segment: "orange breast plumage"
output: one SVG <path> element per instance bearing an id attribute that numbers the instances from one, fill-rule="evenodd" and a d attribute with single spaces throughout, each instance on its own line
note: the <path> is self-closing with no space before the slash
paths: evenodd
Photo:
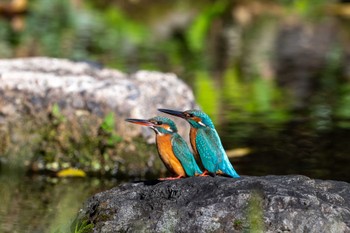
<path id="1" fill-rule="evenodd" d="M 173 151 L 171 141 L 171 135 L 157 135 L 156 139 L 158 152 L 161 159 L 167 168 L 170 172 L 177 175 L 177 176 L 181 176 L 185 177 L 186 175 L 185 171 L 180 162 L 176 157 Z"/>
<path id="2" fill-rule="evenodd" d="M 197 152 L 196 141 L 197 129 L 192 127 L 191 126 L 190 133 L 190 141 L 191 145 L 194 155 L 196 161 L 198 165 L 202 168 L 203 168 L 202 164 L 198 151 Z"/>

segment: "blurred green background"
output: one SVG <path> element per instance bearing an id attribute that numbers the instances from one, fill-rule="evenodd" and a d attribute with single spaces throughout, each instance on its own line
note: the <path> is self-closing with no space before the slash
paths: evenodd
<path id="1" fill-rule="evenodd" d="M 0 58 L 39 56 L 57 57 L 89 62 L 94 65 L 115 68 L 128 73 L 143 69 L 175 73 L 193 88 L 197 100 L 202 109 L 212 117 L 235 168 L 241 175 L 301 174 L 316 178 L 350 181 L 348 169 L 350 158 L 350 70 L 350 5 L 347 1 L 305 0 L 203 0 L 199 1 L 133 0 L 126 1 L 83 0 L 1 0 L 0 5 Z M 11 169 L 0 163 L 0 201 L 4 203 L 0 207 L 0 232 L 66 232 L 70 223 L 83 200 L 93 193 L 116 185 L 121 180 L 91 178 L 78 180 L 53 178 L 45 176 L 26 176 L 22 170 Z"/>

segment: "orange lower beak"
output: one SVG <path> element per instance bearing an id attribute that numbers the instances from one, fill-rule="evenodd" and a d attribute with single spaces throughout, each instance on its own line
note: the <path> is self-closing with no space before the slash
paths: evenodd
<path id="1" fill-rule="evenodd" d="M 144 126 L 149 126 L 147 127 L 153 126 L 155 125 L 147 120 L 139 119 L 134 119 L 128 118 L 130 119 L 125 119 L 125 121 L 136 124 Z"/>

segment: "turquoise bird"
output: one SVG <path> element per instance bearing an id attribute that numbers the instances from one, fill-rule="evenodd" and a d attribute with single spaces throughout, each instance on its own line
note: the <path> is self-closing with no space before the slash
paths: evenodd
<path id="1" fill-rule="evenodd" d="M 126 119 L 126 121 L 132 123 L 150 127 L 156 134 L 156 142 L 159 155 L 162 161 L 166 167 L 171 173 L 176 175 L 176 177 L 162 178 L 163 180 L 174 179 L 189 176 L 197 176 L 202 174 L 202 172 L 198 166 L 195 160 L 193 155 L 184 139 L 177 133 L 177 128 L 174 122 L 168 118 L 162 117 L 157 116 L 148 120 L 138 119 Z"/>
<path id="2" fill-rule="evenodd" d="M 203 112 L 199 110 L 188 110 L 184 112 L 166 109 L 158 109 L 159 111 L 182 118 L 188 121 L 191 126 L 190 133 L 190 139 L 191 145 L 195 154 L 198 154 L 204 167 L 208 172 L 218 174 L 224 174 L 230 176 L 234 178 L 240 177 L 233 167 L 229 160 L 223 147 L 220 139 L 212 121 L 208 115 Z"/>

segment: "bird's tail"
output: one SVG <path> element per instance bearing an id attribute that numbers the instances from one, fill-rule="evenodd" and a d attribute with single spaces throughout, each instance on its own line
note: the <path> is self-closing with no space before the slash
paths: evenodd
<path id="1" fill-rule="evenodd" d="M 225 174 L 229 176 L 234 178 L 238 178 L 240 177 L 233 167 L 229 160 L 227 159 L 228 160 L 224 160 L 222 165 L 221 167 L 221 171 Z"/>

